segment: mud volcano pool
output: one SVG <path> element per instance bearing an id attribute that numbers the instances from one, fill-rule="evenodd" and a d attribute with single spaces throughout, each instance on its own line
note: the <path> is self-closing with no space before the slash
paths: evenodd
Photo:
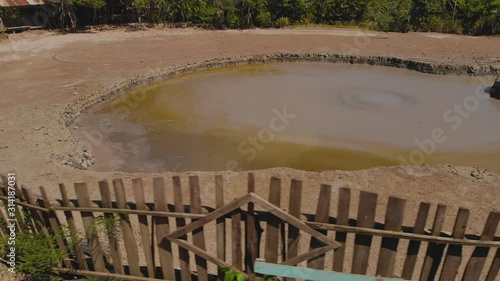
<path id="1" fill-rule="evenodd" d="M 439 76 L 383 67 L 342 65 L 315 63 L 281 63 L 232 67 L 205 71 L 165 80 L 135 89 L 131 93 L 113 98 L 82 114 L 72 125 L 72 133 L 87 145 L 96 159 L 96 164 L 89 169 L 101 171 L 149 172 L 199 170 L 241 170 L 277 167 L 289 167 L 307 170 L 341 169 L 352 170 L 378 166 L 431 163 L 478 166 L 500 173 L 500 102 L 489 98 L 477 78 L 465 77 Z"/>

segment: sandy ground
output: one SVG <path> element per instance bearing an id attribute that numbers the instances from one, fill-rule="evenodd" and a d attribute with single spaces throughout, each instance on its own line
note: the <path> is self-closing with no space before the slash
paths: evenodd
<path id="1" fill-rule="evenodd" d="M 57 183 L 64 182 L 71 188 L 73 182 L 87 181 L 94 190 L 93 196 L 97 198 L 96 181 L 104 179 L 144 177 L 148 186 L 153 176 L 171 176 L 171 173 L 155 174 L 128 174 L 116 172 L 104 173 L 80 170 L 64 164 L 70 159 L 84 154 L 83 146 L 72 138 L 63 118 L 78 103 L 84 104 L 92 97 L 104 95 L 136 77 L 151 74 L 176 65 L 194 63 L 201 60 L 283 52 L 310 53 L 354 53 L 364 55 L 392 56 L 418 60 L 496 66 L 500 65 L 500 38 L 472 37 L 426 33 L 384 33 L 337 29 L 300 29 L 278 30 L 215 31 L 169 29 L 149 29 L 136 31 L 121 29 L 104 31 L 62 35 L 48 32 L 25 33 L 14 35 L 0 43 L 0 173 L 15 171 L 19 182 L 35 189 L 39 184 L 47 187 L 51 197 L 57 197 Z M 265 197 L 270 175 L 283 178 L 286 186 L 291 178 L 301 179 L 312 196 L 305 196 L 303 204 L 307 211 L 314 212 L 319 183 L 329 183 L 337 187 L 343 185 L 379 193 L 383 204 L 390 194 L 407 198 L 412 207 L 407 210 L 406 224 L 413 224 L 417 204 L 421 201 L 447 204 L 449 208 L 445 230 L 451 230 L 457 207 L 462 206 L 472 209 L 468 233 L 480 233 L 487 214 L 500 206 L 500 176 L 471 167 L 432 166 L 426 165 L 415 167 L 398 167 L 376 168 L 355 172 L 335 171 L 307 172 L 281 168 L 256 171 L 258 192 Z M 246 173 L 221 172 L 227 184 L 227 200 L 234 198 L 246 190 Z M 213 190 L 205 186 L 213 184 L 213 174 L 188 172 L 181 175 L 200 174 L 203 193 L 203 204 L 213 205 Z M 380 222 L 385 210 L 382 206 L 376 214 Z M 332 215 L 336 211 L 332 205 Z M 131 185 L 127 179 L 127 188 Z"/>

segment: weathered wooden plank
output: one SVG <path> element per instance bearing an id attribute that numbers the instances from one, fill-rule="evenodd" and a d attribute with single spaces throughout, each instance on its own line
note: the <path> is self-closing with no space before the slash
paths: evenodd
<path id="1" fill-rule="evenodd" d="M 117 236 L 117 225 L 115 224 L 116 218 L 113 213 L 104 213 L 104 216 L 106 219 L 105 231 L 108 237 L 109 245 L 111 256 L 113 263 L 113 268 L 115 273 L 119 274 L 123 274 L 123 268 L 122 259 L 121 255 L 120 248 Z M 100 191 L 102 202 L 102 206 L 106 208 L 112 208 L 112 196 L 110 190 L 109 185 L 107 180 L 103 180 L 98 183 Z"/>
<path id="2" fill-rule="evenodd" d="M 231 268 L 231 265 L 226 262 L 219 259 L 208 253 L 204 250 L 191 244 L 186 242 L 186 241 L 167 236 L 166 239 L 168 239 L 174 243 L 188 250 L 197 256 L 205 260 L 205 261 L 209 261 L 221 268 Z M 237 272 L 241 272 L 238 268 L 233 268 L 231 269 Z"/>
<path id="3" fill-rule="evenodd" d="M 54 207 L 50 208 L 50 210 L 47 208 L 42 207 L 38 205 L 36 205 L 30 204 L 24 201 L 16 200 L 15 201 L 15 206 L 20 207 L 25 207 L 30 209 L 39 211 L 43 213 L 47 213 L 50 211 L 56 211 L 54 210 L 58 207 Z M 8 197 L 0 196 L 0 200 L 6 202 L 8 202 L 9 198 Z M 21 222 L 25 228 L 28 227 Z M 25 217 L 23 213 L 23 217 L 26 218 L 26 215 Z M 16 212 L 16 216 L 18 216 L 17 214 Z M 19 228 L 16 230 L 20 230 Z"/>
<path id="4" fill-rule="evenodd" d="M 429 242 L 440 243 L 455 245 L 471 246 L 492 247 L 500 247 L 500 241 L 485 241 L 469 239 L 458 239 L 446 237 L 434 236 L 423 234 L 416 234 L 412 233 L 391 231 L 369 228 L 365 228 L 353 226 L 348 226 L 332 224 L 311 222 L 304 222 L 304 224 L 316 230 L 343 231 L 343 232 L 376 236 L 389 237 L 403 239 L 424 241 Z"/>
<path id="5" fill-rule="evenodd" d="M 337 214 L 336 223 L 339 225 L 349 225 L 349 214 L 351 198 L 351 189 L 349 188 L 343 187 L 339 189 L 338 193 L 339 197 L 338 199 Z M 339 248 L 334 252 L 333 268 L 334 271 L 342 272 L 344 263 L 345 252 L 345 248 L 347 237 L 347 232 L 337 231 L 335 235 L 335 240 L 343 246 Z"/>
<path id="6" fill-rule="evenodd" d="M 332 189 L 330 185 L 323 184 L 320 186 L 320 190 L 316 212 L 314 220 L 316 222 L 324 223 L 328 223 L 329 219 L 329 214 L 331 199 L 331 195 Z M 324 269 L 325 263 L 325 254 L 322 254 L 315 257 L 308 261 L 307 267 L 317 269 Z M 311 237 L 310 246 L 310 250 L 311 250 L 325 246 L 325 245 L 313 237 Z M 327 235 L 327 231 L 321 230 L 317 232 Z"/>
<path id="7" fill-rule="evenodd" d="M 66 268 L 71 268 L 71 262 L 69 259 L 68 253 L 67 244 L 63 235 L 60 222 L 57 215 L 54 211 L 50 211 L 47 215 L 48 215 L 48 220 L 52 231 L 56 240 L 58 247 L 63 251 L 64 255 L 63 263 Z M 43 202 L 43 207 L 48 208 L 51 206 L 50 200 L 49 199 L 44 188 L 41 185 L 39 188 L 42 196 Z"/>
<path id="8" fill-rule="evenodd" d="M 462 245 L 449 245 L 439 280 L 442 281 L 451 281 L 455 280 L 460 264 L 462 260 Z M 465 234 L 466 227 L 470 212 L 468 209 L 463 208 L 459 208 L 452 233 L 452 237 L 462 239 Z"/>
<path id="9" fill-rule="evenodd" d="M 103 252 L 99 243 L 97 232 L 95 228 L 95 220 L 92 212 L 80 212 L 85 232 L 85 235 L 88 241 L 88 244 L 90 248 L 91 258 L 93 265 L 93 270 L 103 272 L 107 271 L 105 267 L 104 261 Z M 91 200 L 88 193 L 88 189 L 86 183 L 75 183 L 74 186 L 77 199 L 79 206 L 86 207 L 91 207 Z"/>
<path id="10" fill-rule="evenodd" d="M 33 227 L 36 232 L 44 235 L 47 237 L 51 236 L 50 235 L 46 226 L 46 223 L 44 219 L 44 215 L 41 211 L 31 208 L 27 207 L 29 208 L 24 208 L 31 214 Z M 36 206 L 36 201 L 32 196 L 30 192 L 26 187 L 22 186 L 21 189 L 21 195 L 20 200 L 22 200 L 31 205 Z"/>
<path id="11" fill-rule="evenodd" d="M 313 225 L 318 224 L 325 226 L 324 228 L 319 228 L 317 229 L 329 230 L 330 224 L 319 223 L 309 222 L 305 222 L 293 216 L 292 216 L 273 204 L 270 203 L 259 196 L 255 194 L 249 194 L 250 200 L 258 205 L 271 214 L 274 215 L 282 220 L 286 221 L 291 224 L 308 234 L 315 237 L 320 241 L 328 245 L 332 246 L 336 249 L 341 246 L 338 242 L 332 240 L 326 236 L 308 226 L 309 224 Z M 247 196 L 240 198 L 240 200 L 247 198 Z"/>
<path id="12" fill-rule="evenodd" d="M 316 248 L 302 254 L 298 255 L 283 262 L 280 264 L 287 265 L 295 265 L 302 262 L 324 254 L 335 249 L 335 246 L 328 245 L 322 247 Z"/>
<path id="13" fill-rule="evenodd" d="M 102 208 L 87 207 L 83 208 L 79 208 L 78 211 L 91 212 L 104 212 L 115 213 L 130 214 L 151 216 L 158 217 L 184 218 L 189 219 L 194 218 L 198 219 L 203 218 L 207 215 L 203 214 L 180 213 L 164 211 L 146 210 L 125 209 L 113 208 Z M 73 211 L 73 208 L 55 206 L 50 208 L 50 210 L 57 211 Z M 48 211 L 43 208 L 38 207 L 42 211 Z"/>
<path id="14" fill-rule="evenodd" d="M 376 273 L 377 276 L 388 277 L 392 277 L 394 273 L 394 267 L 397 249 L 399 243 L 399 239 L 387 237 L 383 237 L 382 239 L 380 252 L 379 253 L 378 263 Z M 385 222 L 384 229 L 392 231 L 401 231 L 403 222 L 406 204 L 407 201 L 403 199 L 390 196 L 388 202 L 385 218 Z"/>
<path id="15" fill-rule="evenodd" d="M 199 180 L 197 176 L 189 176 L 190 200 L 191 208 L 191 212 L 196 213 L 201 213 L 202 211 L 201 195 L 200 191 Z M 200 256 L 196 254 L 195 259 L 197 267 L 197 275 L 199 281 L 208 281 L 207 260 Z M 203 230 L 203 226 L 193 230 L 192 238 L 193 236 L 193 245 L 205 251 L 206 249 L 205 242 L 205 238 Z"/>
<path id="16" fill-rule="evenodd" d="M 216 209 L 215 211 L 211 212 L 202 218 L 194 220 L 189 224 L 172 232 L 169 236 L 172 238 L 177 238 L 188 233 L 193 231 L 214 220 L 223 216 L 244 205 L 249 203 L 253 199 L 251 195 L 247 193 L 247 195 L 241 197 L 225 205 L 221 208 Z"/>
<path id="17" fill-rule="evenodd" d="M 468 262 L 463 276 L 462 281 L 472 281 L 479 280 L 482 271 L 486 261 L 490 248 L 486 247 L 476 247 L 473 252 L 471 257 Z M 488 217 L 482 232 L 480 239 L 484 241 L 491 241 L 495 235 L 500 219 L 500 212 L 491 212 Z"/>
<path id="18" fill-rule="evenodd" d="M 254 203 L 249 203 L 247 208 L 246 229 L 246 245 L 245 260 L 246 270 L 250 275 L 253 271 L 254 261 L 258 258 L 259 243 L 259 239 L 257 231 L 257 223 L 256 217 L 254 211 Z M 248 193 L 255 193 L 255 179 L 253 173 L 248 173 L 247 190 Z"/>
<path id="19" fill-rule="evenodd" d="M 158 242 L 158 253 L 162 270 L 163 278 L 169 280 L 174 280 L 175 276 L 173 261 L 172 249 L 171 242 L 165 237 L 170 234 L 170 230 L 168 218 L 164 217 L 154 217 L 154 223 L 156 227 L 156 238 Z M 153 178 L 153 184 L 155 203 L 155 210 L 162 211 L 167 211 L 167 203 L 165 186 L 163 178 Z"/>
<path id="20" fill-rule="evenodd" d="M 143 250 L 146 261 L 148 277 L 154 277 L 155 275 L 154 247 L 152 240 L 152 234 L 149 230 L 148 217 L 145 215 L 138 215 L 139 227 L 142 241 L 143 245 Z M 133 189 L 136 205 L 136 209 L 141 210 L 147 211 L 149 209 L 146 205 L 145 199 L 142 179 L 138 178 L 132 180 Z"/>
<path id="21" fill-rule="evenodd" d="M 487 275 L 486 280 L 487 281 L 495 281 L 498 276 L 500 269 L 500 248 L 497 248 L 495 256 Z"/>
<path id="22" fill-rule="evenodd" d="M 291 182 L 289 202 L 289 214 L 300 220 L 301 213 L 302 195 L 302 182 L 298 180 L 292 179 Z M 298 254 L 300 238 L 300 232 L 298 228 L 288 223 L 288 232 L 287 245 L 288 247 L 287 260 L 296 257 Z"/>
<path id="23" fill-rule="evenodd" d="M 57 272 L 69 274 L 72 276 L 79 275 L 84 276 L 88 279 L 93 280 L 118 280 L 123 281 L 127 280 L 130 281 L 157 281 L 162 279 L 151 278 L 147 277 L 133 276 L 123 274 L 109 273 L 98 272 L 85 270 L 77 270 L 71 269 L 71 270 L 60 268 L 54 268 Z M 86 277 L 98 277 L 95 279 Z"/>
<path id="24" fill-rule="evenodd" d="M 408 280 L 412 280 L 413 274 L 419 251 L 420 251 L 421 241 L 415 240 L 410 240 L 407 250 L 407 255 L 403 266 L 402 277 L 403 278 Z M 426 202 L 421 202 L 418 211 L 417 216 L 413 230 L 413 233 L 418 234 L 423 234 L 425 229 L 426 224 L 430 208 L 430 204 Z"/>
<path id="25" fill-rule="evenodd" d="M 226 261 L 226 231 L 225 218 L 218 218 L 216 221 L 216 230 L 217 252 L 217 257 L 221 260 Z M 215 197 L 216 201 L 215 203 L 216 209 L 222 208 L 224 205 L 224 194 L 223 179 L 221 175 L 215 175 Z M 218 272 L 219 278 L 223 278 L 224 272 L 219 268 Z"/>
<path id="26" fill-rule="evenodd" d="M 272 217 L 267 223 L 266 231 L 265 252 L 265 258 L 267 262 L 278 263 L 278 256 L 280 233 L 280 226 L 281 222 L 279 219 Z M 280 207 L 281 195 L 281 180 L 273 176 L 270 181 L 269 202 L 277 207 Z"/>
<path id="27" fill-rule="evenodd" d="M 434 280 L 437 270 L 441 261 L 442 255 L 444 248 L 445 244 L 429 243 L 426 253 L 419 280 L 422 281 Z M 439 236 L 441 231 L 444 220 L 446 209 L 446 205 L 438 204 L 433 224 L 432 231 L 432 236 Z"/>
<path id="28" fill-rule="evenodd" d="M 376 209 L 378 194 L 364 191 L 360 191 L 360 199 L 358 208 L 357 225 L 358 227 L 373 228 L 374 226 Z M 372 240 L 372 236 L 368 235 L 358 234 L 355 237 L 354 254 L 352 264 L 352 273 L 357 274 L 366 274 L 367 269 L 370 250 Z"/>
<path id="29" fill-rule="evenodd" d="M 68 226 L 70 232 L 71 240 L 70 246 L 74 247 L 75 251 L 75 255 L 76 267 L 78 269 L 82 269 L 84 270 L 88 268 L 86 262 L 84 252 L 80 244 L 80 239 L 74 218 L 71 211 L 66 211 L 64 212 Z M 65 186 L 62 182 L 59 186 L 62 200 L 61 205 L 65 207 L 70 207 L 70 203 Z"/>
<path id="30" fill-rule="evenodd" d="M 29 207 L 31 206 L 21 204 L 21 203 L 25 203 L 30 205 L 34 205 L 27 202 L 25 197 L 18 185 L 15 182 L 14 187 L 14 189 L 16 193 L 16 199 L 19 200 L 16 204 L 16 208 L 18 208 L 17 216 L 21 217 L 21 222 L 19 225 L 19 229 L 23 231 L 28 232 L 29 228 L 33 229 L 33 225 L 30 226 L 28 221 L 32 221 L 30 222 L 33 223 L 33 220 L 29 218 L 25 214 L 26 208 L 21 208 L 21 206 L 30 208 Z M 37 231 L 37 229 L 34 230 Z M 18 221 L 19 223 L 19 218 Z"/>
<path id="31" fill-rule="evenodd" d="M 31 202 L 34 204 L 32 205 L 37 207 L 37 209 L 30 210 L 33 211 L 37 211 L 42 221 L 36 223 L 41 224 L 46 228 L 48 234 L 50 235 L 55 234 L 51 230 L 52 226 L 50 220 L 50 214 L 48 214 L 52 211 L 45 207 L 43 197 L 41 199 L 38 195 L 37 197 L 33 196 L 32 195 Z M 58 220 L 57 217 L 55 217 L 56 221 L 56 225 L 61 226 L 58 224 Z M 57 245 L 57 240 L 56 243 Z"/>
<path id="32" fill-rule="evenodd" d="M 236 209 L 233 213 L 231 217 L 231 226 L 232 232 L 231 230 L 232 242 L 232 263 L 233 267 L 238 268 L 236 269 L 242 270 L 243 255 L 242 248 L 242 240 L 241 217 L 241 213 L 240 209 Z"/>
<path id="33" fill-rule="evenodd" d="M 19 226 L 17 230 L 22 233 L 24 233 L 28 232 L 28 227 L 26 218 L 20 204 L 17 201 L 14 206 L 16 213 L 17 222 L 18 226 Z M 9 191 L 12 192 L 12 191 L 9 186 L 9 181 L 7 177 L 3 175 L 0 175 L 0 178 L 3 183 L 4 192 L 8 197 Z M 22 195 L 19 190 L 17 186 L 17 183 L 15 183 L 14 188 L 14 195 L 16 199 L 20 201 L 24 201 Z"/>
<path id="34" fill-rule="evenodd" d="M 125 249 L 129 266 L 130 274 L 134 276 L 138 276 L 142 275 L 140 270 L 139 255 L 137 244 L 132 228 L 132 226 L 128 215 L 123 213 L 119 213 L 120 221 L 120 225 L 125 245 L 126 245 Z M 114 190 L 117 203 L 117 207 L 121 209 L 127 209 L 127 201 L 124 187 L 123 183 L 121 179 L 114 179 L 112 183 L 113 183 Z"/>
<path id="35" fill-rule="evenodd" d="M 179 257 L 181 272 L 181 281 L 187 281 L 191 280 L 191 272 L 189 262 L 190 257 L 189 255 L 189 251 L 179 246 Z M 182 190 L 180 177 L 174 175 L 173 180 L 174 203 L 176 212 L 184 212 L 184 208 L 182 196 Z M 181 218 L 176 218 L 176 227 L 182 227 L 186 225 L 185 219 Z M 187 240 L 187 235 L 185 235 L 178 238 L 181 239 Z"/>

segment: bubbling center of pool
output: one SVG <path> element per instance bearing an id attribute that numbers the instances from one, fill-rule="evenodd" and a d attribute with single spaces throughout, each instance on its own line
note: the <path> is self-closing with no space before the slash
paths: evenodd
<path id="1" fill-rule="evenodd" d="M 357 109 L 378 111 L 395 110 L 403 110 L 415 106 L 417 102 L 415 99 L 403 93 L 379 89 L 356 88 L 344 91 L 339 94 L 339 98 L 344 105 Z"/>

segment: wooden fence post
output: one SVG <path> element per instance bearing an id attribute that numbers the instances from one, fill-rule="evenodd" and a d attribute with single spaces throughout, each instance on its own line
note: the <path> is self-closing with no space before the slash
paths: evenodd
<path id="1" fill-rule="evenodd" d="M 150 233 L 148 223 L 148 217 L 145 215 L 138 215 L 139 226 L 143 245 L 143 249 L 147 265 L 148 277 L 152 278 L 155 276 L 155 272 L 154 247 L 151 237 L 153 233 Z M 136 203 L 136 210 L 148 210 L 148 207 L 146 205 L 142 180 L 141 178 L 132 179 L 133 190 Z M 151 223 L 153 228 L 153 218 Z"/>
<path id="2" fill-rule="evenodd" d="M 291 182 L 289 202 L 289 214 L 293 216 L 299 220 L 301 215 L 302 195 L 302 182 L 294 179 L 292 179 Z M 287 259 L 293 258 L 297 256 L 299 251 L 300 231 L 298 228 L 288 223 L 288 232 L 287 247 L 288 245 Z"/>
<path id="3" fill-rule="evenodd" d="M 415 240 L 410 240 L 407 250 L 407 256 L 404 263 L 403 267 L 402 278 L 412 280 L 412 278 L 415 266 L 420 249 L 421 241 Z M 426 224 L 430 208 L 430 204 L 425 202 L 421 202 L 419 207 L 415 224 L 413 229 L 413 233 L 418 234 L 423 234 L 425 229 Z"/>
<path id="4" fill-rule="evenodd" d="M 66 211 L 64 212 L 70 233 L 72 244 L 75 248 L 75 257 L 77 265 L 77 269 L 85 270 L 89 268 L 88 267 L 85 258 L 84 252 L 82 248 L 80 243 L 80 239 L 74 218 L 71 211 Z M 68 198 L 67 192 L 65 187 L 63 183 L 59 184 L 62 201 L 62 207 L 70 207 L 71 202 Z"/>
<path id="5" fill-rule="evenodd" d="M 399 238 L 382 237 L 381 247 L 378 259 L 377 271 L 376 272 L 377 276 L 388 277 L 393 277 L 395 260 L 397 249 L 399 242 Z M 401 231 L 403 221 L 405 212 L 406 200 L 400 198 L 394 197 L 389 197 L 388 204 L 385 217 L 385 225 L 383 229 L 391 231 Z"/>
<path id="6" fill-rule="evenodd" d="M 109 221 L 109 225 L 103 226 L 106 228 L 110 228 L 105 230 L 108 237 L 111 256 L 113 263 L 113 270 L 119 274 L 123 274 L 122 258 L 117 235 L 117 226 L 115 223 L 116 219 L 114 213 L 104 213 L 104 218 Z M 99 187 L 101 195 L 102 203 L 103 208 L 113 208 L 112 202 L 112 198 L 109 186 L 107 180 L 103 180 L 98 182 Z"/>
<path id="7" fill-rule="evenodd" d="M 372 228 L 374 227 L 377 202 L 378 194 L 364 191 L 361 191 L 359 205 L 358 209 L 357 226 L 359 227 Z M 368 260 L 372 241 L 372 236 L 368 235 L 358 234 L 355 237 L 355 242 L 353 259 L 352 264 L 352 273 L 357 274 L 366 274 L 368 264 Z"/>
<path id="8" fill-rule="evenodd" d="M 266 231 L 265 252 L 265 258 L 266 262 L 274 263 L 278 263 L 278 254 L 280 234 L 280 228 L 281 220 L 277 218 L 273 217 L 268 220 Z M 281 179 L 272 176 L 270 184 L 269 197 L 269 203 L 270 203 L 280 208 L 281 194 Z"/>
<path id="9" fill-rule="evenodd" d="M 217 251 L 217 258 L 223 261 L 226 261 L 226 227 L 225 218 L 224 217 L 216 219 L 216 229 Z M 224 202 L 224 193 L 223 180 L 221 175 L 215 175 L 215 196 L 216 200 L 215 205 L 217 209 L 224 207 L 225 203 Z M 218 268 L 218 274 L 220 278 L 223 278 L 223 272 Z"/>
<path id="10" fill-rule="evenodd" d="M 192 213 L 201 214 L 202 212 L 202 207 L 199 180 L 197 176 L 189 176 L 190 200 Z M 207 260 L 197 255 L 195 257 L 197 268 L 198 281 L 208 281 Z M 206 250 L 204 233 L 203 231 L 203 227 L 193 230 L 192 236 L 193 238 L 193 245 L 203 250 Z"/>
<path id="11" fill-rule="evenodd" d="M 474 281 L 479 280 L 480 275 L 486 261 L 490 248 L 486 247 L 476 247 L 474 250 L 472 255 L 468 262 L 463 276 L 462 281 Z M 491 212 L 487 219 L 480 239 L 484 241 L 491 241 L 495 235 L 500 219 L 500 212 Z"/>
<path id="12" fill-rule="evenodd" d="M 187 281 L 191 280 L 191 273 L 189 260 L 190 258 L 189 251 L 179 246 L 179 256 L 181 272 L 181 281 Z M 180 177 L 174 175 L 173 180 L 174 203 L 175 207 L 175 211 L 180 213 L 184 212 L 184 207 L 182 197 L 182 190 Z M 184 218 L 176 218 L 176 223 L 177 229 L 186 225 Z M 179 239 L 183 239 L 187 240 L 187 235 L 179 236 Z"/>
<path id="13" fill-rule="evenodd" d="M 445 245 L 436 243 L 429 243 L 427 249 L 426 254 L 422 268 L 420 277 L 419 281 L 429 281 L 433 280 L 438 268 L 441 261 L 443 251 Z M 439 236 L 441 232 L 444 221 L 445 214 L 446 210 L 446 205 L 438 204 L 433 224 L 432 231 L 432 236 Z"/>
<path id="14" fill-rule="evenodd" d="M 63 262 L 66 268 L 71 268 L 71 263 L 69 259 L 67 245 L 61 229 L 61 225 L 58 218 L 56 213 L 54 211 L 50 211 L 47 215 L 50 226 L 53 233 L 56 239 L 57 244 L 60 249 L 64 252 L 64 258 Z M 51 204 L 47 195 L 44 188 L 41 186 L 39 187 L 42 197 L 43 201 L 43 207 L 50 208 Z"/>
<path id="15" fill-rule="evenodd" d="M 314 219 L 315 222 L 328 223 L 329 219 L 329 215 L 331 199 L 331 193 L 332 189 L 330 185 L 322 184 L 321 183 L 316 212 Z M 321 254 L 308 261 L 307 268 L 320 269 L 324 269 L 325 265 L 325 254 Z M 317 248 L 324 247 L 324 244 L 312 237 L 310 243 L 310 251 Z M 327 230 L 319 230 L 319 232 L 327 236 Z"/>
<path id="16" fill-rule="evenodd" d="M 254 210 L 254 203 L 249 203 L 247 209 L 246 224 L 246 248 L 245 259 L 246 271 L 248 274 L 252 274 L 255 260 L 258 258 L 259 248 L 259 239 L 257 231 L 257 226 L 258 222 L 255 215 Z M 255 179 L 253 173 L 249 173 L 247 183 L 247 193 L 255 193 Z"/>
<path id="17" fill-rule="evenodd" d="M 92 212 L 80 212 L 82 219 L 86 238 L 87 238 L 94 270 L 104 272 L 106 271 L 102 249 L 101 249 L 96 229 L 95 220 Z M 91 201 L 88 192 L 87 183 L 75 183 L 74 186 L 78 202 L 79 207 L 91 207 Z"/>
<path id="18" fill-rule="evenodd" d="M 455 280 L 460 264 L 462 260 L 462 245 L 448 245 L 448 248 L 441 273 L 439 281 L 451 281 Z M 463 208 L 459 208 L 457 216 L 455 222 L 452 234 L 453 238 L 463 239 L 465 232 L 466 227 L 470 212 L 468 209 Z"/>
<path id="19" fill-rule="evenodd" d="M 336 223 L 339 225 L 349 225 L 349 215 L 351 196 L 351 189 L 344 187 L 341 188 L 339 188 L 339 194 L 337 210 L 337 219 Z M 339 248 L 334 252 L 333 269 L 335 271 L 342 272 L 344 263 L 345 252 L 345 248 L 347 237 L 347 233 L 337 231 L 335 234 L 335 240 L 343 246 Z"/>
<path id="20" fill-rule="evenodd" d="M 169 222 L 167 217 L 154 217 L 154 223 L 156 227 L 156 237 L 158 244 L 158 252 L 160 260 L 161 267 L 164 279 L 171 280 L 175 279 L 175 275 L 173 263 L 173 259 L 171 242 L 165 238 L 170 232 Z M 163 178 L 153 178 L 153 185 L 155 201 L 155 210 L 160 211 L 167 211 L 167 207 L 166 192 Z"/>
<path id="21" fill-rule="evenodd" d="M 120 226 L 122 230 L 123 237 L 125 245 L 126 245 L 125 250 L 127 254 L 127 258 L 129 266 L 130 274 L 134 276 L 141 276 L 139 261 L 139 255 L 136 241 L 135 237 L 133 233 L 132 226 L 128 215 L 123 213 L 119 213 L 120 221 Z M 118 209 L 127 209 L 127 201 L 124 187 L 121 179 L 113 179 L 113 185 Z"/>

